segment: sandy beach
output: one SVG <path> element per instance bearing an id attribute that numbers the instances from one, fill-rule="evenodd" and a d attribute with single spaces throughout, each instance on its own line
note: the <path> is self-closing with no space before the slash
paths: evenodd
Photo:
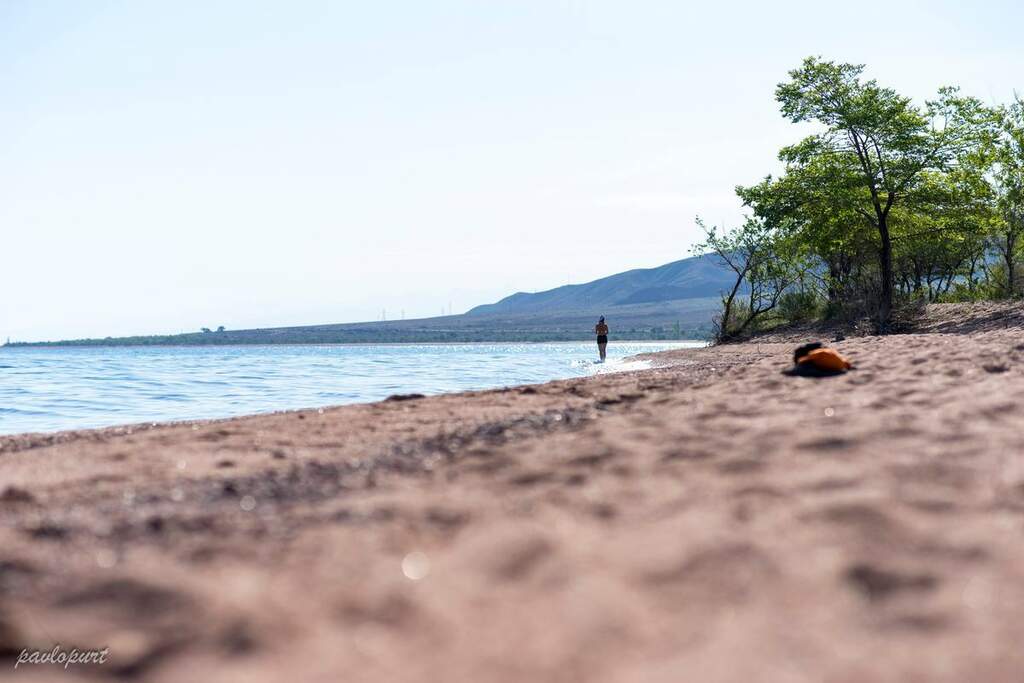
<path id="1" fill-rule="evenodd" d="M 1024 666 L 1024 315 L 1024 307 L 994 305 L 934 305 L 913 334 L 849 338 L 833 344 L 857 365 L 848 375 L 817 379 L 784 376 L 797 337 L 658 354 L 654 369 L 514 388 L 205 422 L 0 438 L 0 678 L 35 681 L 71 678 L 165 681 L 1017 681 Z M 13 665 L 22 648 L 48 650 L 56 643 L 67 649 L 110 648 L 104 665 Z"/>

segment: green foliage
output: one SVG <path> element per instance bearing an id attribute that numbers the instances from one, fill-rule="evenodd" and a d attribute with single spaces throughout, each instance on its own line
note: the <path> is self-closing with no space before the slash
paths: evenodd
<path id="1" fill-rule="evenodd" d="M 722 295 L 722 313 L 714 319 L 714 338 L 718 343 L 741 338 L 761 328 L 772 315 L 788 288 L 801 277 L 800 263 L 783 248 L 785 242 L 780 232 L 763 220 L 749 219 L 742 226 L 729 230 L 707 227 L 698 219 L 698 223 L 705 232 L 705 241 L 693 248 L 701 253 L 710 252 L 716 255 L 722 265 L 733 271 L 736 279 L 731 289 Z"/>
<path id="2" fill-rule="evenodd" d="M 823 302 L 815 292 L 810 290 L 798 290 L 785 293 L 779 301 L 778 310 L 779 315 L 785 322 L 797 324 L 809 322 L 822 316 L 823 310 Z"/>
<path id="3" fill-rule="evenodd" d="M 881 331 L 887 328 L 895 306 L 919 298 L 928 301 L 993 294 L 994 261 L 1003 260 L 1004 292 L 1015 293 L 1015 264 L 1024 227 L 1024 104 L 992 109 L 950 87 L 939 90 L 935 99 L 920 106 L 891 89 L 862 78 L 864 65 L 838 64 L 811 56 L 775 90 L 782 114 L 793 123 L 813 122 L 819 131 L 779 151 L 786 168 L 779 177 L 768 176 L 755 185 L 736 187 L 739 196 L 773 235 L 773 253 L 791 263 L 803 263 L 799 295 L 789 291 L 778 303 L 786 319 L 804 319 L 809 315 L 846 316 L 872 315 Z"/>
<path id="4" fill-rule="evenodd" d="M 1020 295 L 1019 272 L 1016 262 L 1020 255 L 1022 238 L 1024 234 L 1024 103 L 1018 97 L 1011 106 L 999 108 L 996 113 L 999 128 L 989 144 L 981 155 L 982 162 L 989 161 L 991 170 L 988 178 L 993 198 L 993 226 L 990 232 L 989 244 L 1002 263 L 1004 296 L 1013 297 Z"/>

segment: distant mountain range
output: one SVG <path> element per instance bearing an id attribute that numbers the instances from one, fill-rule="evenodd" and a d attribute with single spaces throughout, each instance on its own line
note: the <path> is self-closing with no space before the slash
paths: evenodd
<path id="1" fill-rule="evenodd" d="M 631 270 L 578 285 L 567 285 L 537 293 L 516 293 L 496 303 L 478 306 L 470 310 L 466 315 L 521 314 L 548 314 L 555 311 L 588 312 L 612 311 L 618 307 L 702 298 L 717 297 L 735 281 L 727 270 L 711 257 L 699 256 L 677 261 L 653 268 Z"/>
<path id="2" fill-rule="evenodd" d="M 536 293 L 519 292 L 492 304 L 477 306 L 465 314 L 420 319 L 192 333 L 9 344 L 13 346 L 32 345 L 206 345 L 300 343 L 398 343 L 589 340 L 597 317 L 605 314 L 612 329 L 612 339 L 660 339 L 703 338 L 709 336 L 712 316 L 720 307 L 720 294 L 734 283 L 731 273 L 710 256 L 698 256 L 669 263 L 655 268 L 631 270 L 578 285 L 568 285 Z"/>

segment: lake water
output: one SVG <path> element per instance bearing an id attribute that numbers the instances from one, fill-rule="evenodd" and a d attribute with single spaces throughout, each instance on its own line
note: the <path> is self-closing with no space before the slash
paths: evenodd
<path id="1" fill-rule="evenodd" d="M 646 367 L 642 361 L 630 360 L 627 356 L 666 349 L 704 346 L 696 342 L 626 342 L 609 344 L 607 364 L 595 364 L 596 345 L 592 343 L 254 346 L 206 347 L 36 347 L 0 349 L 0 434 L 96 427 L 142 422 L 226 417 L 253 413 L 378 400 L 399 392 L 428 394 L 499 387 Z"/>

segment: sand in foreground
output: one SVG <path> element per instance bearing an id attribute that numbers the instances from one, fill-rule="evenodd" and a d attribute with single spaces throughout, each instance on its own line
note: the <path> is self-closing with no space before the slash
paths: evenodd
<path id="1" fill-rule="evenodd" d="M 1024 342 L 1019 311 L 984 311 L 947 308 L 930 333 L 845 340 L 836 345 L 860 367 L 846 376 L 819 380 L 783 376 L 793 343 L 743 345 L 665 353 L 667 368 L 494 391 L 194 424 L 0 438 L 0 677 L 42 681 L 66 675 L 161 681 L 568 681 L 1017 681 L 1024 665 Z M 110 660 L 103 666 L 11 668 L 21 647 L 48 649 L 58 642 L 65 648 L 110 647 Z"/>

